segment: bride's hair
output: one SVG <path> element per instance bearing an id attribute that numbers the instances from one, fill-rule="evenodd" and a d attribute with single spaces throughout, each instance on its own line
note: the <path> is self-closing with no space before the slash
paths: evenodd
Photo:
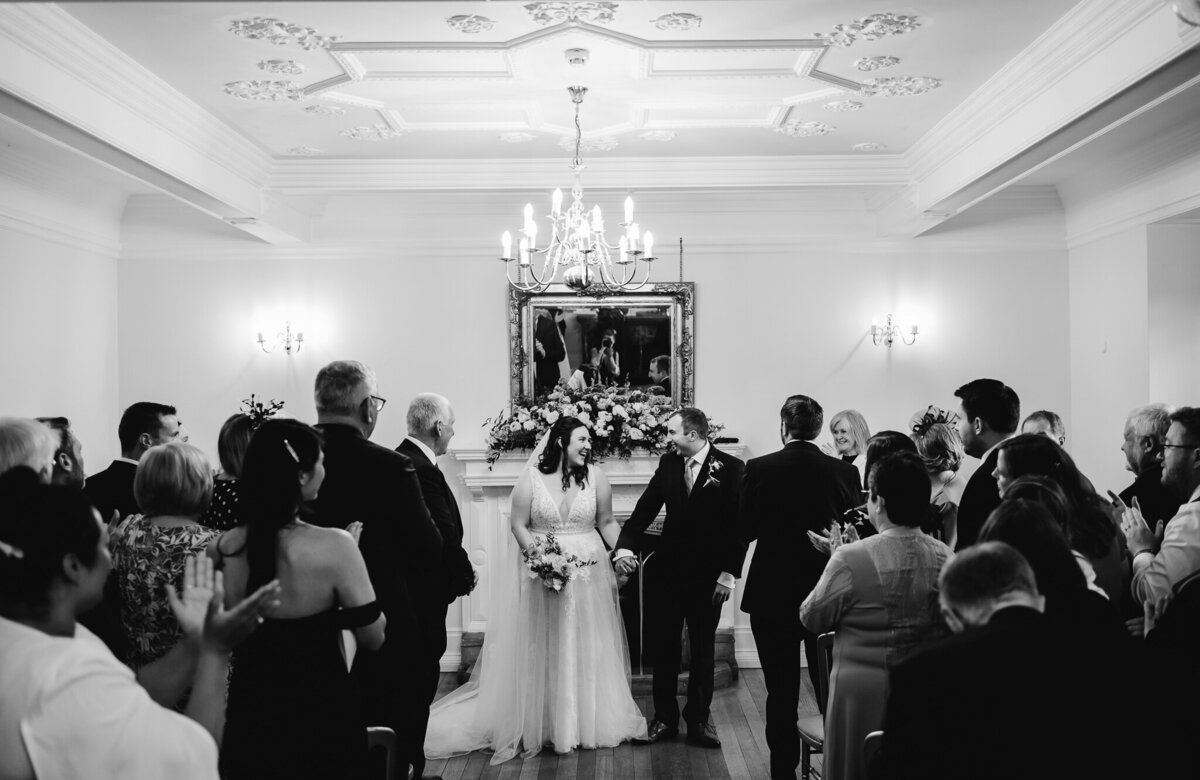
<path id="1" fill-rule="evenodd" d="M 566 416 L 558 419 L 552 427 L 544 449 L 536 466 L 541 473 L 550 474 L 561 468 L 563 489 L 568 490 L 571 477 L 581 486 L 586 482 L 588 466 L 593 462 L 590 450 L 583 466 L 572 468 L 568 466 L 565 451 L 570 442 L 571 437 L 575 430 L 588 427 L 576 417 Z"/>

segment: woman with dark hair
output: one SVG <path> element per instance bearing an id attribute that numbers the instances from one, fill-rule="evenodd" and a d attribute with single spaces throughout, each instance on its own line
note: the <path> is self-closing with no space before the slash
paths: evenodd
<path id="1" fill-rule="evenodd" d="M 221 472 L 214 477 L 212 499 L 208 507 L 199 519 L 200 524 L 213 529 L 223 531 L 238 525 L 237 515 L 239 496 L 239 486 L 245 454 L 255 428 L 255 419 L 241 412 L 233 414 L 224 422 L 219 433 L 217 446 Z"/>
<path id="2" fill-rule="evenodd" d="M 348 671 L 350 658 L 343 656 L 341 631 L 351 628 L 358 644 L 373 651 L 383 643 L 385 624 L 353 532 L 314 526 L 299 520 L 299 502 L 315 499 L 325 476 L 320 434 L 312 427 L 290 419 L 265 422 L 255 433 L 246 452 L 243 475 L 242 515 L 244 524 L 224 533 L 209 547 L 209 554 L 224 569 L 228 600 L 233 599 L 276 577 L 281 584 L 280 601 L 258 632 L 235 652 L 221 765 L 225 778 L 298 777 L 363 777 L 367 767 L 366 726 L 359 698 Z"/>
<path id="3" fill-rule="evenodd" d="M 1001 496 L 1005 496 L 1009 484 L 1020 476 L 1035 475 L 1046 477 L 1059 485 L 1067 499 L 1069 508 L 1066 530 L 1067 540 L 1089 584 L 1105 594 L 1115 604 L 1119 604 L 1128 579 L 1128 567 L 1123 554 L 1123 536 L 1089 481 L 1080 472 L 1069 455 L 1054 441 L 1038 434 L 1021 434 L 1002 443 L 997 449 L 997 466 L 994 474 Z"/>
<path id="4" fill-rule="evenodd" d="M 629 685 L 630 667 L 617 596 L 617 582 L 604 544 L 614 548 L 621 529 L 612 514 L 612 492 L 604 472 L 592 465 L 590 431 L 577 417 L 558 418 L 514 487 L 510 520 L 511 537 L 530 563 L 575 556 L 580 563 L 558 590 L 516 560 L 496 563 L 501 573 L 488 627 L 488 636 L 471 681 L 433 706 L 425 746 L 429 758 L 442 758 L 487 747 L 493 750 L 492 765 L 517 756 L 532 757 L 548 744 L 561 754 L 576 748 L 611 747 L 646 734 L 646 721 L 633 699 Z M 559 553 L 543 549 L 551 534 L 563 550 Z"/>
<path id="5" fill-rule="evenodd" d="M 18 779 L 75 777 L 166 778 L 217 778 L 217 756 L 224 705 L 225 679 L 230 648 L 255 628 L 260 610 L 274 598 L 277 583 L 271 583 L 229 612 L 223 611 L 221 579 L 204 558 L 187 561 L 181 598 L 172 583 L 165 594 L 185 637 L 174 650 L 155 664 L 159 683 L 145 688 L 93 633 L 75 621 L 78 615 L 99 604 L 111 565 L 105 528 L 92 505 L 79 489 L 39 484 L 37 474 L 26 468 L 15 468 L 0 476 L 0 692 L 0 777 Z M 192 693 L 182 715 L 161 705 L 176 703 L 188 685 Z"/>
<path id="6" fill-rule="evenodd" d="M 1124 642 L 1127 635 L 1116 609 L 1102 593 L 1089 587 L 1061 528 L 1048 505 L 1056 501 L 1053 492 L 1025 477 L 1014 484 L 1010 493 L 1028 494 L 1038 492 L 1041 499 L 1007 497 L 991 515 L 981 530 L 977 541 L 1000 541 L 1011 545 L 1024 555 L 1034 572 L 1040 594 L 1046 598 L 1046 614 L 1061 624 L 1076 630 L 1097 631 Z"/>

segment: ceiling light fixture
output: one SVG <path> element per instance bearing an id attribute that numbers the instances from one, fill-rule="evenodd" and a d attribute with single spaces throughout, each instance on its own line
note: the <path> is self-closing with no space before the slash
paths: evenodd
<path id="1" fill-rule="evenodd" d="M 544 248 L 537 248 L 537 223 L 533 220 L 533 204 L 526 204 L 517 257 L 512 256 L 512 235 L 506 230 L 502 237 L 503 256 L 499 259 L 505 262 L 508 281 L 513 288 L 526 292 L 541 292 L 559 280 L 575 290 L 586 290 L 597 280 L 610 290 L 636 290 L 645 285 L 649 278 L 654 236 L 648 231 L 641 236 L 637 223 L 633 222 L 633 199 L 627 196 L 624 205 L 624 233 L 616 244 L 609 243 L 605 236 L 603 219 L 598 205 L 589 211 L 584 205 L 581 172 L 585 167 L 580 156 L 581 143 L 580 106 L 587 91 L 586 87 L 572 86 L 567 88 L 575 105 L 575 155 L 570 166 L 574 174 L 571 205 L 563 211 L 561 189 L 554 190 L 549 218 L 551 230 L 549 244 Z M 533 260 L 535 254 L 545 254 L 540 273 L 535 267 Z M 641 281 L 636 281 L 640 262 L 645 264 Z M 514 263 L 517 270 L 515 279 L 513 272 Z"/>

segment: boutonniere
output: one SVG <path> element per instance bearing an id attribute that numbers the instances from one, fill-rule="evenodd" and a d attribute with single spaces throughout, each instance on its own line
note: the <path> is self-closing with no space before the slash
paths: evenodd
<path id="1" fill-rule="evenodd" d="M 712 458 L 709 464 L 709 471 L 707 478 L 702 487 L 712 486 L 719 487 L 721 483 L 717 476 L 723 465 L 721 461 Z"/>

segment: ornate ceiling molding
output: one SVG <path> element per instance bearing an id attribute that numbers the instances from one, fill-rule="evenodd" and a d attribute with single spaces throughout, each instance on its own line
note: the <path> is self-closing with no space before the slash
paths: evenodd
<path id="1" fill-rule="evenodd" d="M 938 78 L 922 76 L 899 76 L 895 77 L 881 77 L 864 81 L 861 90 L 861 94 L 866 97 L 880 96 L 893 97 L 915 96 L 924 94 L 942 86 L 942 80 Z"/>
<path id="2" fill-rule="evenodd" d="M 866 142 L 862 143 L 856 144 L 851 147 L 854 151 L 861 152 L 873 152 L 886 150 L 888 148 L 885 144 L 873 142 Z"/>
<path id="3" fill-rule="evenodd" d="M 700 28 L 702 21 L 702 17 L 698 15 L 684 12 L 676 12 L 662 15 L 653 21 L 657 29 L 668 31 L 685 31 Z"/>
<path id="4" fill-rule="evenodd" d="M 875 56 L 871 57 L 865 57 L 854 61 L 853 65 L 858 71 L 869 72 L 890 68 L 900 63 L 900 58 L 892 56 Z"/>
<path id="5" fill-rule="evenodd" d="M 372 125 L 365 125 L 339 131 L 339 135 L 355 140 L 364 141 L 376 141 L 392 139 L 401 136 L 403 132 L 382 123 Z"/>
<path id="6" fill-rule="evenodd" d="M 343 108 L 335 105 L 318 104 L 305 107 L 305 112 L 322 117 L 336 117 L 344 115 L 347 111 Z"/>
<path id="7" fill-rule="evenodd" d="M 263 71 L 274 74 L 291 75 L 300 75 L 305 72 L 306 66 L 302 63 L 293 60 L 273 59 L 259 61 L 257 65 Z"/>
<path id="8" fill-rule="evenodd" d="M 826 135 L 832 132 L 836 131 L 837 127 L 816 121 L 806 121 L 788 123 L 775 128 L 774 132 L 791 137 L 814 137 Z"/>
<path id="9" fill-rule="evenodd" d="M 305 98 L 304 92 L 290 81 L 260 80 L 248 80 L 231 82 L 224 85 L 224 91 L 233 97 L 245 100 L 262 101 L 299 101 Z"/>
<path id="10" fill-rule="evenodd" d="M 476 34 L 482 32 L 490 31 L 494 26 L 494 21 L 486 17 L 479 15 L 456 15 L 447 18 L 445 21 L 450 28 L 465 34 Z"/>
<path id="11" fill-rule="evenodd" d="M 856 111 L 862 108 L 864 104 L 862 102 L 853 100 L 841 100 L 824 104 L 823 109 L 835 112 L 849 112 Z"/>
<path id="12" fill-rule="evenodd" d="M 583 23 L 606 24 L 612 22 L 619 7 L 618 2 L 598 1 L 578 1 L 574 2 L 535 2 L 524 5 L 525 9 L 535 23 L 544 26 L 555 24 L 572 24 Z"/>
<path id="13" fill-rule="evenodd" d="M 886 37 L 911 32 L 922 25 L 916 16 L 903 15 L 890 12 L 872 14 L 848 23 L 835 25 L 830 33 L 815 33 L 813 36 L 842 47 L 848 47 L 859 40 L 873 41 Z"/>
<path id="14" fill-rule="evenodd" d="M 324 48 L 339 40 L 341 36 L 325 36 L 318 34 L 315 29 L 272 17 L 254 17 L 249 19 L 233 20 L 228 30 L 237 36 L 253 40 L 262 40 L 281 46 L 293 43 L 307 51 Z"/>

